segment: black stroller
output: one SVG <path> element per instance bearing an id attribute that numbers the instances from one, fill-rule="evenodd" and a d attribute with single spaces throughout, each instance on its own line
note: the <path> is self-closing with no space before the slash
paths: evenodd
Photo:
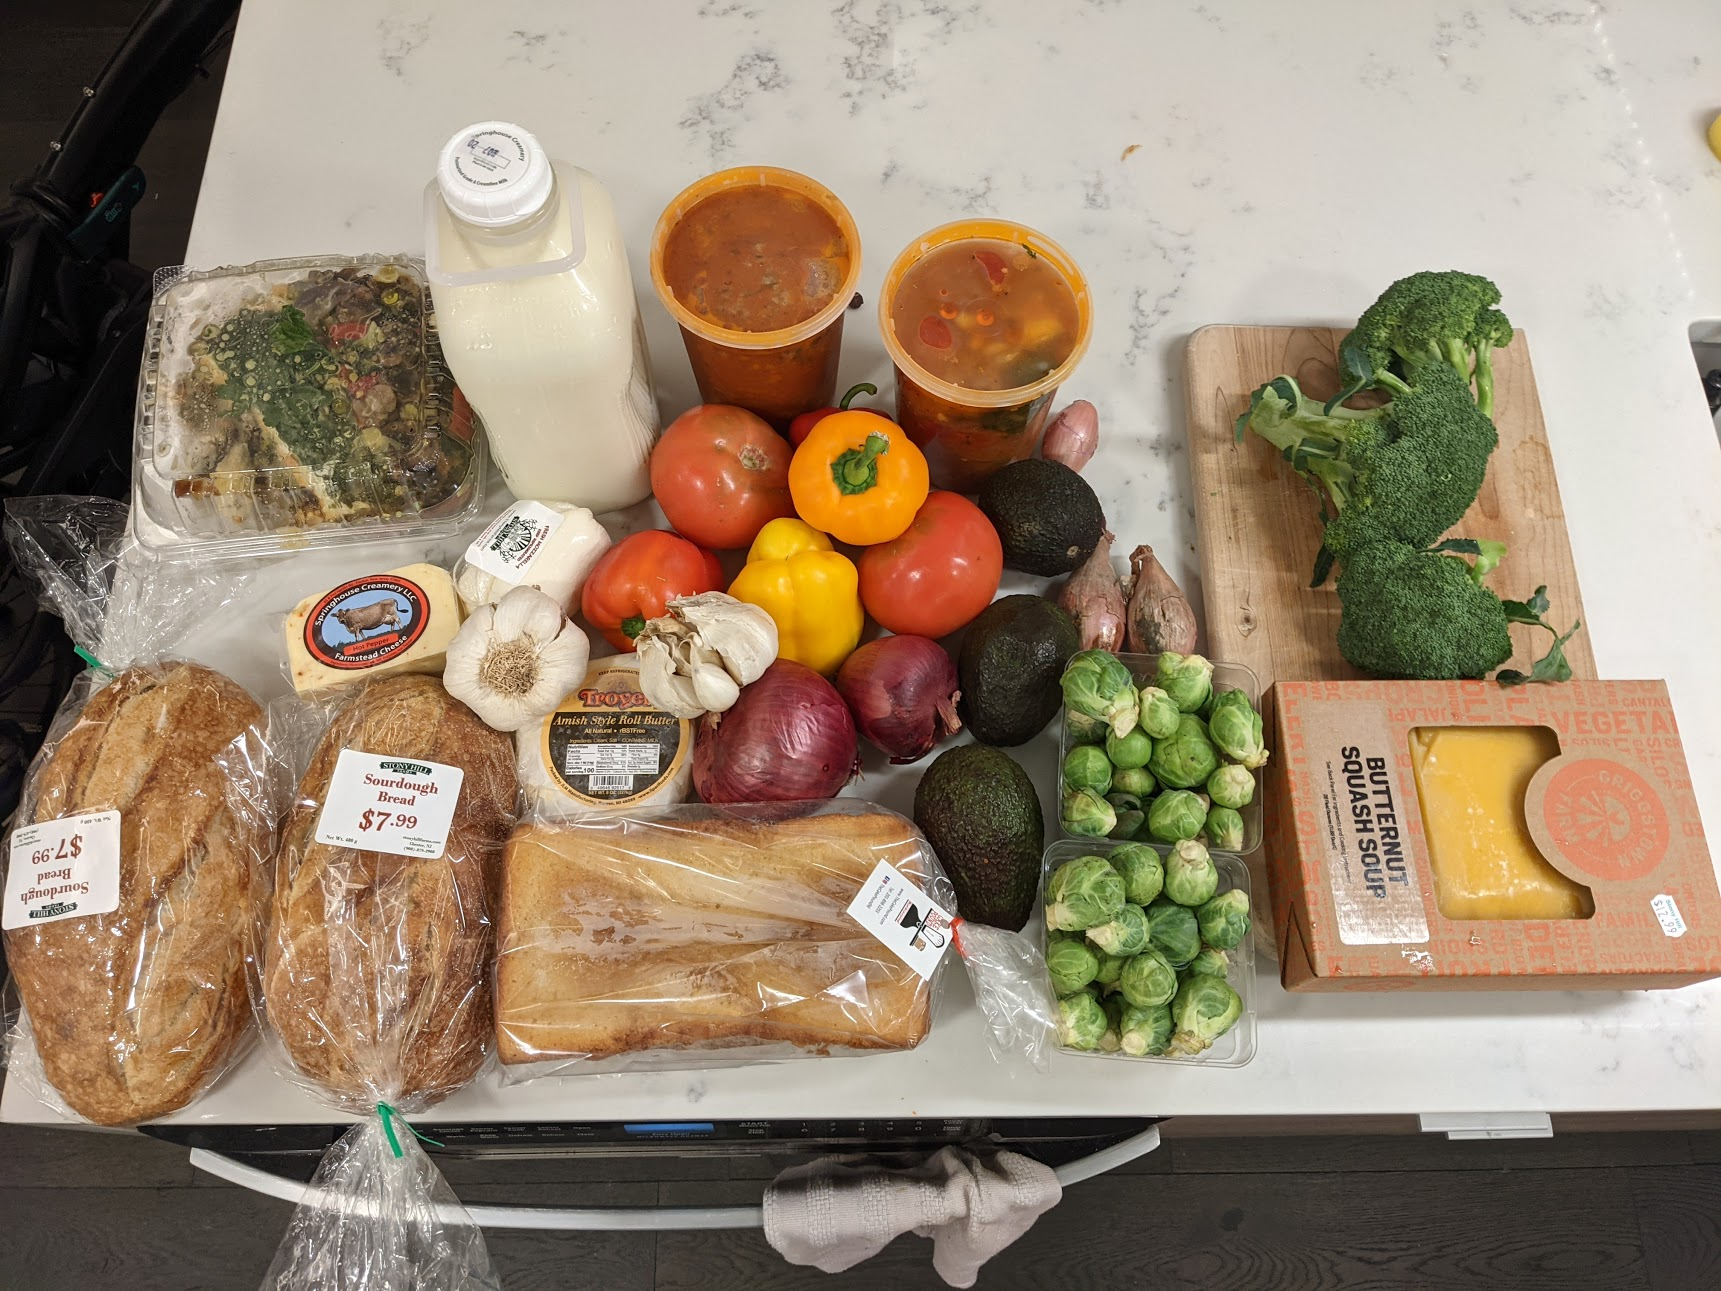
<path id="1" fill-rule="evenodd" d="M 230 36 L 239 0 L 154 0 L 89 87 L 43 163 L 11 187 L 11 200 L 0 213 L 0 502 L 42 492 L 122 497 L 129 493 L 133 408 L 151 289 L 151 273 L 129 262 L 129 213 L 148 187 L 135 161 L 159 116 Z M 0 546 L 0 823 L 16 806 L 24 772 L 73 676 L 81 667 L 56 617 L 38 611 L 6 551 Z"/>

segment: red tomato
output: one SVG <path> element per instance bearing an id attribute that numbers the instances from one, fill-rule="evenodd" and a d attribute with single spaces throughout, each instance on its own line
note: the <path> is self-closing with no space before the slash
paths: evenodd
<path id="1" fill-rule="evenodd" d="M 877 387 L 871 383 L 859 383 L 846 392 L 837 406 L 818 409 L 799 414 L 790 422 L 789 433 L 790 443 L 797 447 L 807 438 L 813 427 L 826 417 L 840 411 L 849 410 L 852 400 L 861 394 L 877 395 Z"/>
<path id="2" fill-rule="evenodd" d="M 663 616 L 671 599 L 724 589 L 725 581 L 717 557 L 679 535 L 660 529 L 631 534 L 610 548 L 593 569 L 581 592 L 581 609 L 585 619 L 620 650 L 633 650 L 635 637 L 647 619 Z"/>
<path id="3" fill-rule="evenodd" d="M 867 548 L 859 558 L 859 589 L 864 608 L 881 625 L 893 633 L 940 638 L 967 624 L 991 602 L 997 591 L 1003 567 L 1002 545 L 991 523 L 975 504 L 955 492 L 934 491 L 930 493 L 906 531 L 895 540 Z"/>
<path id="4" fill-rule="evenodd" d="M 701 546 L 725 550 L 748 547 L 768 520 L 795 515 L 787 481 L 792 448 L 763 419 L 741 408 L 723 405 L 701 405 L 681 415 L 665 431 L 650 457 L 651 486 L 669 524 Z"/>

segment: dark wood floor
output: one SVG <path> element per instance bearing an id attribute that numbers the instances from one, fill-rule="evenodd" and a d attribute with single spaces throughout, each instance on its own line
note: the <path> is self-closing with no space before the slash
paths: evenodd
<path id="1" fill-rule="evenodd" d="M 1721 1130 L 1691 1132 L 1562 1134 L 1549 1141 L 1458 1143 L 1422 1136 L 1295 1138 L 1169 1138 L 1164 1148 L 1121 1172 L 1074 1187 L 1063 1203 L 982 1274 L 980 1287 L 1098 1291 L 1174 1288 L 1304 1291 L 1326 1288 L 1721 1291 Z M 139 1136 L 0 1128 L 0 1291 L 226 1291 L 257 1286 L 287 1221 L 289 1206 L 193 1173 L 182 1150 Z M 939 1287 L 925 1240 L 903 1237 L 870 1264 L 835 1278 L 785 1265 L 756 1232 L 586 1235 L 492 1232 L 489 1245 L 509 1291 L 656 1288 L 694 1291 Z M 8 184 L 32 168 L 139 7 L 137 0 L 0 0 L 0 180 Z M 445 1172 L 465 1200 L 540 1205 L 750 1204 L 783 1162 L 745 1158 L 551 1161 L 444 1160 Z M 219 90 L 219 69 L 169 111 L 141 160 L 152 189 L 134 217 L 133 259 L 152 268 L 181 260 Z"/>
<path id="2" fill-rule="evenodd" d="M 1313 1291 L 1325 1288 L 1708 1291 L 1721 1287 L 1721 1131 L 1563 1134 L 1549 1140 L 1454 1143 L 1435 1136 L 1180 1138 L 1171 1133 L 1160 1150 L 1120 1171 L 1073 1187 L 1061 1205 L 983 1272 L 978 1286 L 989 1291 L 1154 1291 L 1159 1288 Z M 257 1286 L 288 1219 L 289 1206 L 192 1172 L 184 1150 L 138 1136 L 0 1127 L 0 1287 L 32 1291 L 224 1291 Z M 869 1263 L 836 1278 L 785 1264 L 755 1231 L 717 1233 L 595 1234 L 489 1233 L 490 1250 L 508 1291 L 775 1291 L 890 1287 L 894 1291 L 940 1287 L 925 1240 L 905 1236 Z M 543 1205 L 754 1204 L 781 1162 L 759 1157 L 721 1159 L 441 1160 L 459 1195 L 471 1202 Z"/>

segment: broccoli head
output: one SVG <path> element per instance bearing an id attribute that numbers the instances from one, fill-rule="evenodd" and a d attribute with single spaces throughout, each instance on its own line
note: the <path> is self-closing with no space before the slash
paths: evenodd
<path id="1" fill-rule="evenodd" d="M 1355 666 L 1381 676 L 1434 679 L 1481 678 L 1512 656 L 1506 608 L 1496 595 L 1473 578 L 1470 563 L 1461 557 L 1389 541 L 1360 546 L 1346 556 L 1336 588 L 1343 608 L 1337 640 L 1342 656 Z"/>
<path id="2" fill-rule="evenodd" d="M 1501 297 L 1498 287 L 1487 278 L 1458 271 L 1422 271 L 1392 283 L 1362 315 L 1339 349 L 1346 385 L 1337 398 L 1341 400 L 1370 385 L 1396 390 L 1399 381 L 1412 381 L 1416 370 L 1436 361 L 1448 365 L 1468 389 L 1474 381 L 1476 406 L 1490 417 L 1493 405 L 1492 350 L 1510 344 L 1512 325 L 1498 307 Z"/>

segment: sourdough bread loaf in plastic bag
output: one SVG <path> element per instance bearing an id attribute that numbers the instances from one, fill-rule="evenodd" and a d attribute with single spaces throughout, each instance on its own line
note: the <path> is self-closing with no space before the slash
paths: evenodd
<path id="1" fill-rule="evenodd" d="M 148 558 L 126 539 L 126 506 L 100 498 L 36 497 L 9 501 L 3 531 L 14 560 L 37 587 L 40 604 L 61 616 L 73 641 L 100 665 L 77 677 L 28 773 L 6 851 L 4 944 L 22 1006 L 8 1033 L 9 1073 L 46 1103 L 101 1125 L 127 1125 L 165 1115 L 186 1105 L 233 1064 L 251 1027 L 245 985 L 267 891 L 273 819 L 261 734 L 263 710 L 242 687 L 213 669 L 170 656 L 180 637 L 228 605 L 249 581 L 245 572 L 163 564 Z"/>

